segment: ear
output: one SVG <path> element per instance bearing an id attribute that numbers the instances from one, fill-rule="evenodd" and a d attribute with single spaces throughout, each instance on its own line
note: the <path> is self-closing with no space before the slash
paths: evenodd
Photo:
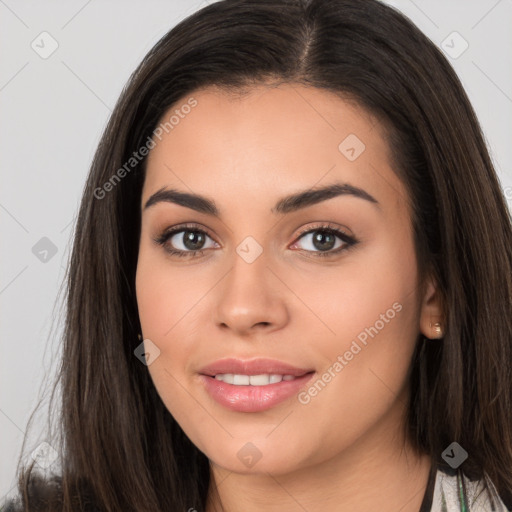
<path id="1" fill-rule="evenodd" d="M 426 284 L 421 306 L 420 315 L 420 331 L 426 338 L 433 339 L 438 339 L 443 337 L 446 330 L 446 320 L 443 315 L 443 298 L 438 286 L 433 278 L 429 277 Z M 436 323 L 440 324 L 440 328 L 435 325 Z"/>

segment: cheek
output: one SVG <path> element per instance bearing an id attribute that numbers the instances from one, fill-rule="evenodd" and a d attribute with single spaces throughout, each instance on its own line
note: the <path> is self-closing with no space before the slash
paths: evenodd
<path id="1" fill-rule="evenodd" d="M 178 283 L 169 276 L 169 272 L 166 273 L 160 264 L 142 260 L 139 263 L 137 271 L 137 300 L 140 320 L 143 331 L 145 337 L 149 337 L 162 338 L 172 327 L 175 320 L 175 315 L 180 303 L 180 298 L 177 290 L 181 290 Z"/>
<path id="2" fill-rule="evenodd" d="M 152 251 L 145 252 L 141 247 L 136 277 L 137 302 L 142 330 L 145 339 L 149 339 L 160 349 L 160 354 L 147 368 L 156 389 L 166 407 L 180 424 L 187 421 L 187 412 L 190 408 L 190 395 L 185 389 L 187 384 L 184 372 L 188 362 L 193 354 L 193 347 L 191 343 L 190 330 L 195 318 L 193 305 L 197 302 L 201 287 L 196 280 L 190 278 L 190 273 L 178 270 L 172 270 L 163 257 L 155 257 Z M 200 424 L 208 419 L 195 417 L 195 423 Z M 201 410 L 197 410 L 196 415 L 201 416 Z"/>
<path id="3" fill-rule="evenodd" d="M 340 270 L 338 279 L 323 279 L 323 286 L 317 285 L 310 297 L 315 297 L 322 321 L 336 334 L 329 333 L 319 321 L 317 330 L 327 334 L 315 338 L 320 341 L 317 346 L 317 352 L 321 354 L 324 365 L 317 380 L 301 397 L 304 410 L 302 428 L 316 430 L 318 418 L 325 418 L 329 425 L 325 427 L 324 436 L 325 446 L 341 446 L 352 442 L 384 417 L 392 408 L 394 403 L 404 390 L 417 332 L 416 285 L 416 271 L 415 258 L 408 258 L 407 246 L 402 246 L 403 252 L 390 245 L 383 244 Z"/>
<path id="4" fill-rule="evenodd" d="M 181 318 L 189 325 L 194 316 L 194 304 L 206 293 L 207 288 L 203 281 L 197 278 L 193 267 L 171 265 L 167 259 L 156 251 L 140 249 L 136 278 L 136 290 L 139 315 L 144 336 L 164 341 L 173 338 L 175 331 L 181 329 Z"/>
<path id="5" fill-rule="evenodd" d="M 172 376 L 176 375 L 176 369 L 183 366 L 187 360 L 189 348 L 186 343 L 188 337 L 179 335 L 183 323 L 189 322 L 193 315 L 187 315 L 188 304 L 192 299 L 187 296 L 194 294 L 194 280 L 183 283 L 182 272 L 171 272 L 165 258 L 157 257 L 154 250 L 146 250 L 142 246 L 139 253 L 136 277 L 136 292 L 139 317 L 144 338 L 150 340 L 160 349 L 160 354 L 148 368 L 159 392 L 162 384 L 166 388 L 173 387 Z"/>
<path id="6" fill-rule="evenodd" d="M 300 329 L 321 337 L 323 343 L 318 348 L 328 353 L 338 352 L 359 335 L 364 339 L 366 330 L 376 325 L 380 338 L 384 338 L 392 330 L 401 331 L 406 325 L 408 330 L 415 327 L 415 307 L 417 279 L 413 247 L 407 245 L 407 240 L 400 244 L 395 243 L 391 240 L 382 239 L 350 254 L 336 267 L 317 266 L 313 269 L 305 264 L 292 270 L 281 268 L 281 273 L 286 273 L 286 283 L 310 310 L 303 308 L 305 314 L 302 319 L 297 315 L 298 322 L 304 322 Z M 399 339 L 407 340 L 407 334 L 404 330 Z"/>
<path id="7" fill-rule="evenodd" d="M 309 329 L 310 336 L 320 341 L 316 348 L 324 364 L 324 372 L 329 370 L 337 377 L 332 379 L 327 375 L 329 391 L 325 392 L 324 400 L 318 400 L 316 406 L 321 407 L 321 403 L 343 403 L 356 414 L 360 405 L 364 404 L 375 412 L 381 409 L 373 401 L 377 398 L 391 398 L 400 392 L 404 386 L 414 347 L 418 328 L 418 313 L 416 305 L 416 264 L 412 246 L 387 243 L 378 244 L 354 257 L 336 272 L 336 279 L 332 274 L 321 276 L 312 289 L 313 281 L 308 279 L 309 288 L 308 305 L 317 312 L 322 321 L 315 321 L 315 330 Z M 306 294 L 306 288 L 299 277 L 293 285 Z M 303 333 L 308 331 L 305 324 Z"/>

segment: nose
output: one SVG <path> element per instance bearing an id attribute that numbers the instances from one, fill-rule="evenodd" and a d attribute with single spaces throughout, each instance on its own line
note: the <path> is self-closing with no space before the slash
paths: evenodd
<path id="1" fill-rule="evenodd" d="M 229 330 L 239 336 L 247 336 L 257 332 L 264 332 L 269 333 L 284 327 L 289 320 L 289 309 L 286 302 L 287 298 L 285 285 L 276 277 L 275 270 L 269 269 L 265 251 L 254 262 L 248 263 L 242 258 L 235 254 L 233 266 L 217 288 L 217 294 L 215 298 L 215 324 L 225 331 Z"/>

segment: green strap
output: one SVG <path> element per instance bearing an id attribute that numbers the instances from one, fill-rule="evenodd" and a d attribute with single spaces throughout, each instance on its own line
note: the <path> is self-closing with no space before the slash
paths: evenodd
<path id="1" fill-rule="evenodd" d="M 461 507 L 461 512 L 468 512 L 468 506 L 466 503 L 464 495 L 462 481 L 460 475 L 460 471 L 458 471 L 457 474 L 457 479 L 459 490 L 459 495 Z"/>

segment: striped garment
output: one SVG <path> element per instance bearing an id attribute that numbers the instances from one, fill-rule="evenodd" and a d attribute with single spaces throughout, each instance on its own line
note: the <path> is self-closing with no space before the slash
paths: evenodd
<path id="1" fill-rule="evenodd" d="M 470 480 L 460 471 L 452 471 L 439 468 L 437 471 L 430 512 L 512 512 L 505 505 L 498 495 L 495 487 L 488 477 L 483 480 Z"/>

